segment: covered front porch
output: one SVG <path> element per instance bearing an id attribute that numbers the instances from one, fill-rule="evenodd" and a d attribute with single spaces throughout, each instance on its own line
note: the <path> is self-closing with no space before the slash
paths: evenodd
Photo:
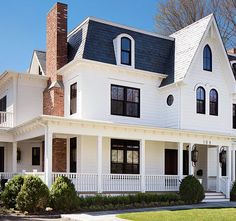
<path id="1" fill-rule="evenodd" d="M 58 176 L 66 176 L 71 179 L 75 186 L 77 191 L 81 193 L 117 193 L 140 192 L 157 192 L 178 191 L 181 179 L 188 174 L 196 176 L 202 183 L 206 191 L 212 191 L 223 192 L 229 199 L 229 192 L 231 183 L 235 178 L 235 152 L 231 140 L 227 137 L 209 135 L 209 141 L 207 136 L 183 131 L 151 128 L 128 127 L 123 125 L 115 125 L 108 123 L 102 123 L 79 121 L 67 121 L 54 118 L 50 119 L 46 117 L 46 120 L 42 121 L 40 125 L 34 125 L 30 130 L 32 134 L 25 133 L 21 127 L 15 135 L 19 138 L 15 142 L 2 144 L 4 150 L 8 151 L 5 164 L 6 166 L 1 174 L 1 178 L 8 178 L 17 173 L 32 174 L 39 175 L 49 187 L 53 183 Z M 222 167 L 219 161 L 219 154 L 223 145 L 226 152 L 226 165 Z M 192 161 L 192 155 L 195 148 L 198 150 L 198 159 L 195 166 Z M 33 166 L 33 159 L 38 165 Z M 17 160 L 20 154 L 21 159 Z"/>

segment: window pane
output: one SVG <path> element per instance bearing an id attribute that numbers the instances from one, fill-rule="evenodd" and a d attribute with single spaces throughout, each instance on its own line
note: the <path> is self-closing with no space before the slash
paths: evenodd
<path id="1" fill-rule="evenodd" d="M 139 101 L 139 90 L 133 90 L 133 102 L 134 102 L 138 103 Z"/>
<path id="2" fill-rule="evenodd" d="M 139 162 L 139 160 L 138 151 L 133 151 L 133 162 L 134 164 L 138 164 Z"/>
<path id="3" fill-rule="evenodd" d="M 112 114 L 123 115 L 123 101 L 120 101 L 112 100 L 112 111 L 111 109 L 112 113 Z"/>
<path id="4" fill-rule="evenodd" d="M 118 163 L 123 163 L 124 161 L 124 156 L 123 152 L 125 151 L 121 150 L 118 150 Z"/>
<path id="5" fill-rule="evenodd" d="M 121 54 L 121 63 L 124 64 L 130 65 L 131 63 L 130 52 L 122 51 Z"/>
<path id="6" fill-rule="evenodd" d="M 139 115 L 139 108 L 137 103 L 128 103 L 127 101 L 126 106 L 126 114 L 127 116 L 131 116 L 138 117 Z"/>
<path id="7" fill-rule="evenodd" d="M 124 100 L 124 88 L 120 87 L 118 89 L 118 95 L 117 99 L 120 100 Z"/>
<path id="8" fill-rule="evenodd" d="M 133 90 L 131 89 L 127 89 L 127 101 L 131 101 L 132 103 L 133 99 Z"/>
<path id="9" fill-rule="evenodd" d="M 118 162 L 118 150 L 112 150 L 112 162 Z"/>
<path id="10" fill-rule="evenodd" d="M 127 163 L 132 163 L 133 161 L 133 160 L 132 157 L 133 159 L 132 151 L 127 151 Z"/>
<path id="11" fill-rule="evenodd" d="M 116 99 L 117 101 L 118 97 L 118 87 L 114 86 L 112 86 L 112 99 Z"/>
<path id="12" fill-rule="evenodd" d="M 121 41 L 121 50 L 123 50 L 130 51 L 131 49 L 131 40 L 127 38 L 122 38 Z"/>

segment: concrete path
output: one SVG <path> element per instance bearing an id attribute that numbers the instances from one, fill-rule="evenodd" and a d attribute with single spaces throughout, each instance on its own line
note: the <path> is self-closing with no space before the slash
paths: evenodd
<path id="1" fill-rule="evenodd" d="M 203 203 L 192 205 L 171 206 L 167 207 L 146 208 L 142 209 L 121 210 L 115 211 L 92 212 L 81 214 L 68 214 L 62 215 L 62 219 L 64 220 L 77 221 L 125 221 L 122 219 L 120 219 L 115 216 L 122 213 L 139 212 L 157 211 L 170 210 L 181 210 L 186 209 L 207 208 L 236 208 L 236 202 L 220 202 L 218 203 Z"/>

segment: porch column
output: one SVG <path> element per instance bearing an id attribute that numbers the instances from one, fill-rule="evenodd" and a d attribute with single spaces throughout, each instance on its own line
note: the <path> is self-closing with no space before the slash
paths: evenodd
<path id="1" fill-rule="evenodd" d="M 17 142 L 13 142 L 12 145 L 12 171 L 13 173 L 17 173 Z"/>
<path id="2" fill-rule="evenodd" d="M 232 181 L 235 181 L 235 148 L 231 148 L 233 149 L 232 152 Z"/>
<path id="3" fill-rule="evenodd" d="M 228 146 L 227 151 L 227 161 L 226 165 L 227 169 L 227 175 L 228 179 L 227 186 L 227 193 L 226 198 L 230 198 L 231 180 L 231 169 L 232 165 L 231 161 L 232 163 L 231 158 L 232 160 L 231 155 L 232 151 L 231 150 L 231 146 Z"/>
<path id="4" fill-rule="evenodd" d="M 97 165 L 98 181 L 98 193 L 102 193 L 102 136 L 98 136 L 97 139 Z"/>
<path id="5" fill-rule="evenodd" d="M 218 146 L 217 147 L 217 172 L 216 187 L 216 191 L 219 192 L 220 192 L 220 185 L 221 171 L 220 158 L 219 160 L 220 148 L 222 147 Z"/>
<path id="6" fill-rule="evenodd" d="M 44 156 L 45 162 L 45 182 L 48 187 L 50 187 L 52 183 L 52 141 L 53 135 L 49 128 L 47 126 L 45 129 L 45 158 Z"/>
<path id="7" fill-rule="evenodd" d="M 140 164 L 140 168 L 141 182 L 141 192 L 145 192 L 146 190 L 145 172 L 145 140 L 143 139 L 141 140 L 140 141 L 140 162 L 141 160 Z"/>
<path id="8" fill-rule="evenodd" d="M 194 175 L 194 168 L 191 160 L 192 156 L 191 158 L 192 149 L 194 145 L 195 144 L 189 144 L 189 151 L 188 149 L 189 153 L 188 151 L 189 157 L 189 175 Z"/>
<path id="9" fill-rule="evenodd" d="M 183 178 L 183 144 L 184 143 L 180 142 L 178 144 L 178 174 L 181 181 Z"/>

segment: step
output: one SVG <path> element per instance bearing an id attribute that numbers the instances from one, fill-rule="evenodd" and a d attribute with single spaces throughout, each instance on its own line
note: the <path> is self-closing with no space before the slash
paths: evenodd
<path id="1" fill-rule="evenodd" d="M 225 199 L 225 195 L 216 195 L 206 196 L 205 194 L 205 199 Z"/>
<path id="2" fill-rule="evenodd" d="M 205 196 L 208 196 L 215 195 L 213 196 L 218 195 L 225 195 L 223 193 L 219 192 L 205 192 Z"/>
<path id="3" fill-rule="evenodd" d="M 225 198 L 223 199 L 205 199 L 201 202 L 229 202 L 230 200 Z"/>

